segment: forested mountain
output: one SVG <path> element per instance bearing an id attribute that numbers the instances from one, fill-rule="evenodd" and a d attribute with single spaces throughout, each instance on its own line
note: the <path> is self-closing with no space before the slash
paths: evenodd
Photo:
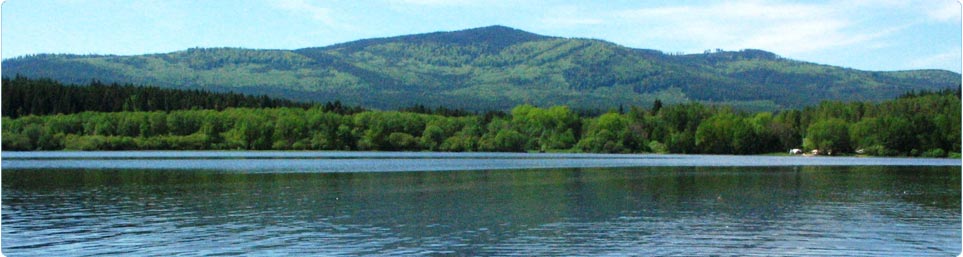
<path id="1" fill-rule="evenodd" d="M 260 50 L 229 48 L 198 48 L 169 53 L 128 56 L 42 54 L 3 60 L 2 74 L 6 77 L 50 78 L 68 84 L 85 84 L 94 79 L 107 83 L 129 83 L 181 89 L 198 89 L 268 95 L 301 101 L 341 101 L 347 104 L 382 109 L 394 109 L 417 105 L 474 110 L 507 110 L 522 103 L 540 106 L 567 105 L 574 109 L 604 109 L 635 105 L 648 105 L 657 99 L 670 103 L 694 101 L 711 104 L 721 103 L 757 110 L 809 107 L 824 100 L 877 101 L 894 98 L 909 91 L 948 89 L 960 87 L 960 74 L 938 70 L 924 70 L 885 72 L 863 71 L 786 59 L 762 50 L 718 51 L 687 55 L 669 54 L 654 50 L 634 49 L 599 40 L 550 37 L 501 26 L 364 40 L 322 47 L 291 50 Z"/>

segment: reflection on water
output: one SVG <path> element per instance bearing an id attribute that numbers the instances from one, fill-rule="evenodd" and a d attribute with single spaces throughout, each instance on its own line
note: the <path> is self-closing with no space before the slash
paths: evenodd
<path id="1" fill-rule="evenodd" d="M 234 171 L 246 173 L 337 172 L 437 171 L 495 170 L 510 169 L 626 167 L 650 167 L 655 166 L 678 167 L 737 167 L 813 166 L 961 166 L 961 159 L 933 158 L 886 158 L 838 157 L 763 156 L 695 155 L 647 154 L 521 153 L 444 153 L 422 152 L 354 152 L 218 151 L 149 151 L 81 152 L 60 151 L 56 152 L 2 152 L 2 166 L 6 168 L 23 169 L 162 169 Z"/>
<path id="2" fill-rule="evenodd" d="M 960 167 L 751 167 L 563 169 L 439 172 L 354 173 L 257 173 L 175 170 L 2 170 L 2 247 L 6 256 L 35 255 L 45 256 L 103 254 L 164 255 L 319 255 L 357 254 L 398 255 L 642 255 L 797 255 L 857 256 L 954 255 L 960 253 Z"/>

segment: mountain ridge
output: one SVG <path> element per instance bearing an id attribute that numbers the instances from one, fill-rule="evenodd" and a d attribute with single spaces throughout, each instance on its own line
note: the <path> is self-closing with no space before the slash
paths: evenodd
<path id="1" fill-rule="evenodd" d="M 107 55 L 68 55 L 46 54 L 4 59 L 2 76 L 47 77 L 65 83 L 84 84 L 94 79 L 105 82 L 132 83 L 172 88 L 213 90 L 268 95 L 302 101 L 335 101 L 373 108 L 394 109 L 417 104 L 479 110 L 496 109 L 505 110 L 519 104 L 568 105 L 574 108 L 606 109 L 624 105 L 647 105 L 657 99 L 670 103 L 696 101 L 712 104 L 728 104 L 749 109 L 769 110 L 810 106 L 824 100 L 875 101 L 890 99 L 910 91 L 959 88 L 960 74 L 943 70 L 866 71 L 788 59 L 764 50 L 710 51 L 700 54 L 667 54 L 657 50 L 630 48 L 602 40 L 553 37 L 497 25 L 463 30 L 365 39 L 326 46 L 295 49 L 195 48 L 167 53 L 125 56 Z"/>
<path id="2" fill-rule="evenodd" d="M 500 49 L 508 45 L 534 40 L 554 38 L 555 37 L 545 36 L 501 25 L 490 26 L 460 30 L 452 31 L 443 31 L 386 37 L 364 39 L 334 44 L 329 46 L 311 47 L 296 49 L 294 51 L 313 49 L 317 49 L 330 50 L 342 48 L 357 48 L 385 42 L 398 41 L 405 41 L 415 43 L 429 41 L 442 41 L 467 45 L 482 43 L 494 44 L 503 47 L 495 47 Z"/>

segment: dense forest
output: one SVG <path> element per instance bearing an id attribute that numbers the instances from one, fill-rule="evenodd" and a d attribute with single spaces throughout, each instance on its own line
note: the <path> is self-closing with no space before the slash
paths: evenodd
<path id="1" fill-rule="evenodd" d="M 198 109 L 208 109 L 221 110 L 231 107 L 265 108 L 284 107 L 309 107 L 313 104 L 296 102 L 288 100 L 272 98 L 265 96 L 253 96 L 234 93 L 217 93 L 201 90 L 180 90 L 143 86 L 111 84 L 107 85 L 95 80 L 85 86 L 67 85 L 48 79 L 29 79 L 19 75 L 12 79 L 4 77 L 2 81 L 2 116 L 14 118 L 25 115 L 69 114 L 87 111 L 106 112 L 133 111 L 164 111 Z"/>
<path id="2" fill-rule="evenodd" d="M 459 151 L 555 151 L 629 153 L 649 152 L 656 153 L 757 154 L 787 151 L 792 148 L 819 149 L 825 153 L 846 154 L 858 152 L 871 155 L 944 157 L 960 155 L 961 108 L 959 91 L 949 91 L 914 93 L 886 102 L 826 102 L 799 110 L 749 113 L 722 106 L 711 106 L 698 103 L 667 104 L 657 101 L 649 107 L 630 107 L 625 110 L 612 110 L 601 115 L 584 116 L 566 106 L 540 107 L 525 104 L 513 108 L 510 113 L 491 112 L 481 115 L 451 109 L 417 106 L 401 111 L 346 110 L 327 105 L 266 108 L 238 108 L 222 105 L 225 109 L 146 110 L 128 106 L 110 110 L 115 112 L 87 111 L 72 114 L 7 116 L 7 108 L 28 110 L 8 103 L 5 85 L 2 148 L 8 150 L 136 150 L 144 149 L 199 150 L 217 149 L 284 150 Z M 77 110 L 98 110 L 91 106 L 79 106 Z M 100 106 L 100 101 L 83 103 Z M 116 87 L 119 91 L 136 89 Z M 167 97 L 181 97 L 175 93 Z"/>
<path id="3" fill-rule="evenodd" d="M 960 87 L 960 74 L 944 70 L 865 71 L 788 59 L 763 50 L 713 51 L 690 54 L 669 54 L 655 50 L 631 48 L 599 40 L 551 37 L 500 26 L 363 40 L 327 46 L 288 50 L 269 50 L 230 48 L 194 48 L 176 52 L 127 56 L 42 54 L 3 59 L 3 76 L 13 77 L 18 74 L 31 78 L 49 78 L 66 84 L 85 84 L 95 78 L 105 83 L 130 83 L 180 89 L 198 89 L 269 96 L 308 102 L 339 100 L 348 105 L 385 110 L 392 110 L 422 104 L 474 111 L 500 110 L 506 111 L 523 104 L 542 106 L 568 106 L 573 109 L 590 109 L 637 105 L 650 106 L 657 98 L 665 103 L 701 102 L 708 105 L 725 104 L 741 110 L 774 111 L 815 105 L 825 100 L 854 101 L 880 101 L 892 99 L 908 91 L 937 90 Z"/>

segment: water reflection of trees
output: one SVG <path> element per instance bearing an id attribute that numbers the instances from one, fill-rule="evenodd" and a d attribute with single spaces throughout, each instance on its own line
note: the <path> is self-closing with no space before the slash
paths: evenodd
<path id="1" fill-rule="evenodd" d="M 561 240 L 578 240 L 571 236 L 589 232 L 573 224 L 593 224 L 615 228 L 647 222 L 728 221 L 733 224 L 752 224 L 742 230 L 777 230 L 793 224 L 784 222 L 816 208 L 874 203 L 869 214 L 904 220 L 927 215 L 954 214 L 960 207 L 960 175 L 958 167 L 650 167 L 607 169 L 600 168 L 484 171 L 370 173 L 256 173 L 182 170 L 3 170 L 3 209 L 37 214 L 65 212 L 101 215 L 141 216 L 145 222 L 171 222 L 179 227 L 240 225 L 258 227 L 283 225 L 325 234 L 381 234 L 401 238 L 417 238 L 447 242 L 452 244 L 503 242 L 528 236 Z M 633 233 L 640 237 L 658 232 L 656 228 L 635 227 Z M 846 219 L 862 218 L 850 213 L 843 213 Z"/>

